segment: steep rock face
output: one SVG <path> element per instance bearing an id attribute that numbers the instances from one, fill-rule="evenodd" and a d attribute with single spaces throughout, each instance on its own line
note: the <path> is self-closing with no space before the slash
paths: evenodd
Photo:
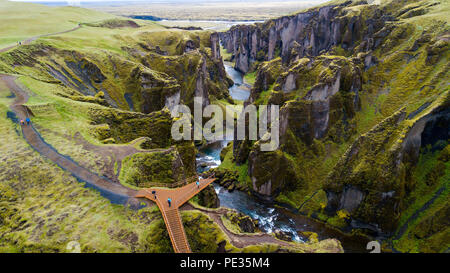
<path id="1" fill-rule="evenodd" d="M 212 33 L 210 37 L 210 46 L 212 53 L 212 57 L 217 60 L 221 59 L 220 50 L 220 38 L 218 33 Z"/>
<path id="2" fill-rule="evenodd" d="M 139 34 L 137 43 L 121 47 L 127 56 L 108 51 L 102 52 L 93 51 L 89 52 L 57 48 L 52 45 L 43 42 L 24 46 L 2 55 L 0 62 L 13 66 L 16 73 L 27 74 L 31 66 L 35 78 L 49 82 L 59 83 L 67 87 L 72 93 L 73 99 L 80 101 L 99 103 L 91 99 L 80 99 L 81 96 L 93 97 L 102 91 L 102 97 L 111 107 L 147 113 L 160 110 L 165 107 L 172 109 L 176 104 L 183 103 L 192 106 L 193 96 L 202 96 L 206 107 L 211 99 L 220 99 L 228 97 L 228 81 L 220 54 L 219 38 L 217 33 L 207 32 L 196 34 L 189 32 L 171 31 L 169 32 L 156 33 L 143 32 Z"/>
<path id="3" fill-rule="evenodd" d="M 328 201 L 327 210 L 333 212 L 340 210 L 346 210 L 355 222 L 355 228 L 357 221 L 370 224 L 367 228 L 372 229 L 377 232 L 384 232 L 390 235 L 395 229 L 402 211 L 407 205 L 404 200 L 407 193 L 413 190 L 414 181 L 410 174 L 419 157 L 420 149 L 429 145 L 433 146 L 441 140 L 446 141 L 450 136 L 449 128 L 443 128 L 440 124 L 449 122 L 449 96 L 442 98 L 442 102 L 430 110 L 417 117 L 412 121 L 405 122 L 407 117 L 405 111 L 400 111 L 380 123 L 366 134 L 359 137 L 357 141 L 350 147 L 329 176 L 325 189 L 327 193 Z M 436 132 L 432 135 L 428 132 Z"/>
<path id="4" fill-rule="evenodd" d="M 314 141 L 325 138 L 348 139 L 354 127 L 352 120 L 360 104 L 358 95 L 362 85 L 361 61 L 357 58 L 351 60 L 341 57 L 318 57 L 314 59 L 303 58 L 293 63 L 290 69 L 280 74 L 277 79 L 272 91 L 267 100 L 268 104 L 275 104 L 282 105 L 280 112 L 280 149 L 283 153 L 278 153 L 276 159 L 282 159 L 282 164 L 277 165 L 277 160 L 267 159 L 268 153 L 262 152 L 253 147 L 249 159 L 249 168 L 248 172 L 253 182 L 253 190 L 261 194 L 274 197 L 278 193 L 289 188 L 295 188 L 294 183 L 301 188 L 301 179 L 296 174 L 295 167 L 296 163 L 291 163 L 285 153 L 293 155 L 302 153 L 293 138 L 297 138 L 307 145 L 312 145 Z M 271 170 L 269 176 L 260 174 L 267 172 L 267 167 Z M 266 70 L 262 70 L 259 75 L 264 74 Z M 241 153 L 236 152 L 235 158 Z M 271 166 L 266 166 L 269 161 Z M 283 175 L 284 171 L 289 175 Z"/>
<path id="5" fill-rule="evenodd" d="M 293 168 L 292 164 L 288 158 L 278 151 L 270 152 L 261 152 L 258 144 L 253 146 L 248 158 L 248 172 L 251 180 L 251 184 L 253 191 L 262 197 L 270 200 L 283 190 L 292 190 L 297 180 L 296 174 Z"/>
<path id="6" fill-rule="evenodd" d="M 448 23 L 439 12 L 446 4 L 430 1 L 406 1 L 387 1 L 379 5 L 371 5 L 361 1 L 348 1 L 342 4 L 311 9 L 305 12 L 250 26 L 237 26 L 220 35 L 223 46 L 232 53 L 238 69 L 246 72 L 256 70 L 256 80 L 248 103 L 280 105 L 280 148 L 273 152 L 260 152 L 257 141 L 251 146 L 248 158 L 248 187 L 264 197 L 291 205 L 303 213 L 344 230 L 359 229 L 367 234 L 394 236 L 394 245 L 403 251 L 418 251 L 430 243 L 430 249 L 445 249 L 438 242 L 449 230 L 440 227 L 433 231 L 428 222 L 445 213 L 446 201 L 448 194 L 448 115 L 448 89 L 450 40 Z M 243 162 L 242 152 L 235 150 L 233 156 Z M 429 233 L 420 234 L 419 226 L 424 227 Z M 424 27 L 417 30 L 417 23 Z"/>
<path id="7" fill-rule="evenodd" d="M 198 197 L 198 203 L 202 206 L 210 208 L 218 208 L 220 205 L 220 201 L 216 193 L 213 185 L 210 185 L 204 189 L 197 195 Z"/>
<path id="8" fill-rule="evenodd" d="M 258 68 L 254 86 L 251 90 L 250 102 L 254 103 L 258 97 L 260 93 L 268 89 L 275 83 L 277 79 L 283 71 L 282 63 L 281 58 L 277 58 L 267 62 L 263 62 Z"/>
<path id="9" fill-rule="evenodd" d="M 140 94 L 142 97 L 141 111 L 144 113 L 149 113 L 160 110 L 165 106 L 170 109 L 180 103 L 180 87 L 176 80 L 168 76 L 168 75 L 151 70 L 142 66 L 137 67 L 131 72 L 129 80 L 130 84 L 128 86 L 135 90 L 139 90 Z"/>
<path id="10" fill-rule="evenodd" d="M 352 119 L 360 104 L 358 95 L 362 85 L 362 77 L 359 59 L 349 60 L 338 57 L 332 58 L 326 57 L 313 60 L 304 58 L 294 63 L 293 67 L 288 71 L 282 74 L 278 79 L 274 89 L 279 94 L 273 94 L 269 101 L 282 104 L 292 96 L 288 94 L 295 91 L 297 99 L 288 102 L 281 108 L 280 119 L 280 134 L 282 140 L 289 129 L 298 137 L 308 144 L 312 143 L 313 139 L 322 139 L 327 133 L 329 128 L 341 121 L 346 121 Z M 346 125 L 344 130 L 349 128 L 350 125 Z M 280 93 L 284 95 L 280 98 Z M 340 134 L 344 134 L 343 130 Z"/>
<path id="11" fill-rule="evenodd" d="M 245 73 L 249 71 L 252 63 L 256 61 L 269 61 L 280 56 L 286 64 L 293 60 L 307 56 L 318 56 L 321 52 L 330 50 L 334 46 L 340 46 L 344 49 L 351 49 L 355 47 L 356 43 L 366 37 L 368 41 L 372 41 L 371 37 L 383 27 L 386 18 L 383 18 L 381 10 L 376 10 L 370 20 L 365 20 L 361 15 L 348 8 L 353 2 L 349 1 L 343 4 L 317 8 L 291 16 L 287 16 L 272 20 L 265 23 L 246 26 L 235 26 L 225 33 L 221 33 L 221 40 L 225 48 L 230 52 L 234 54 L 235 68 Z M 374 42 L 367 42 L 364 50 L 368 51 L 374 46 Z"/>
<path id="12" fill-rule="evenodd" d="M 149 68 L 165 75 L 172 75 L 172 78 L 179 87 L 180 94 L 173 97 L 176 92 L 170 94 L 170 96 L 166 96 L 165 100 L 172 101 L 175 97 L 177 102 L 193 106 L 193 96 L 203 97 L 204 106 L 208 105 L 210 100 L 214 98 L 220 99 L 228 96 L 227 88 L 228 84 L 225 70 L 221 59 L 217 59 L 205 53 L 194 51 L 178 56 L 162 56 L 158 54 L 150 53 L 144 57 L 143 62 Z M 169 106 L 170 102 L 165 105 Z"/>

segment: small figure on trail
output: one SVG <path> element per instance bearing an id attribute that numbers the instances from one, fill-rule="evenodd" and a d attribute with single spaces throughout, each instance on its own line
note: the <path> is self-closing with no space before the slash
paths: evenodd
<path id="1" fill-rule="evenodd" d="M 25 124 L 24 120 L 20 120 L 21 125 L 24 125 Z"/>
<path id="2" fill-rule="evenodd" d="M 21 45 L 21 41 L 19 41 L 19 45 Z"/>
<path id="3" fill-rule="evenodd" d="M 153 193 L 155 200 L 157 198 L 156 195 L 156 191 L 152 191 L 152 195 Z"/>
<path id="4" fill-rule="evenodd" d="M 171 206 L 171 202 L 172 202 L 171 198 L 168 198 L 168 204 L 170 208 Z"/>
<path id="5" fill-rule="evenodd" d="M 30 123 L 30 118 L 28 117 L 27 116 L 26 121 L 27 125 L 31 124 Z"/>
<path id="6" fill-rule="evenodd" d="M 196 182 L 197 187 L 198 189 L 200 184 L 199 181 Z"/>

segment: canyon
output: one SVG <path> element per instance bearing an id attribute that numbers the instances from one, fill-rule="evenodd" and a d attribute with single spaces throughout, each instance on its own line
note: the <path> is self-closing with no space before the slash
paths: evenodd
<path id="1" fill-rule="evenodd" d="M 379 4 L 363 1 L 335 1 L 261 23 L 236 25 L 225 31 L 169 28 L 152 21 L 133 19 L 90 11 L 88 18 L 72 14 L 86 14 L 85 9 L 71 7 L 55 8 L 65 18 L 52 25 L 48 36 L 33 32 L 34 39 L 14 46 L 6 43 L 16 37 L 5 39 L 5 49 L 0 52 L 0 72 L 14 78 L 15 84 L 30 96 L 22 107 L 30 115 L 34 128 L 50 147 L 71 161 L 112 183 L 134 190 L 156 186 L 170 187 L 197 174 L 204 175 L 215 173 L 218 180 L 183 208 L 181 215 L 193 252 L 325 252 L 362 251 L 361 242 L 376 240 L 382 242 L 382 250 L 390 252 L 448 252 L 450 208 L 448 201 L 449 161 L 449 52 L 448 1 L 386 0 Z M 170 241 L 160 214 L 151 203 L 136 199 L 116 206 L 103 192 L 85 188 L 83 183 L 36 152 L 22 138 L 18 117 L 10 109 L 16 94 L 0 80 L 1 141 L 0 202 L 5 209 L 0 212 L 0 250 L 64 252 L 66 241 L 80 240 L 84 252 L 171 252 Z M 262 151 L 265 140 L 236 139 L 230 142 L 210 143 L 205 140 L 174 140 L 170 134 L 175 120 L 170 112 L 179 104 L 187 105 L 193 114 L 195 97 L 202 97 L 202 107 L 217 105 L 224 109 L 228 105 L 279 106 L 280 147 L 273 151 Z M 260 228 L 267 233 L 259 233 L 257 222 L 248 215 L 261 220 Z M 1 3 L 11 9 L 23 4 Z M 360 240 L 356 248 L 346 240 Z M 70 31 L 54 28 L 63 23 Z"/>

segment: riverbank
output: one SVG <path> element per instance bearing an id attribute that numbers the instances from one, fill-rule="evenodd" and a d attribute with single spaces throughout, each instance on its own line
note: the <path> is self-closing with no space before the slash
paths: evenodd
<path id="1" fill-rule="evenodd" d="M 365 247 L 369 240 L 365 237 L 349 235 L 328 226 L 324 223 L 318 221 L 298 214 L 286 207 L 257 197 L 249 191 L 245 192 L 236 190 L 230 191 L 226 188 L 219 185 L 219 183 L 214 183 L 214 188 L 219 199 L 221 207 L 231 208 L 245 214 L 258 221 L 258 225 L 261 230 L 266 233 L 282 232 L 288 236 L 294 241 L 301 242 L 305 242 L 309 239 L 303 235 L 303 232 L 312 232 L 317 233 L 319 240 L 334 238 L 338 239 L 341 243 L 345 252 L 366 252 Z M 196 158 L 197 162 L 197 171 L 200 173 L 219 167 L 222 162 L 220 156 L 221 152 L 227 145 L 230 141 L 220 141 L 200 148 Z M 234 83 L 229 89 L 230 95 L 237 103 L 241 103 L 249 98 L 251 86 L 244 81 L 245 75 L 233 68 L 232 63 L 228 62 L 224 62 L 225 70 Z"/>

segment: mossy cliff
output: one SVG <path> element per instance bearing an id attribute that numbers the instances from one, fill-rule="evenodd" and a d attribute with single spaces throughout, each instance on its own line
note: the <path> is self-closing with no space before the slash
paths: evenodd
<path id="1" fill-rule="evenodd" d="M 5 72 L 26 75 L 42 81 L 54 83 L 70 88 L 71 93 L 66 96 L 75 100 L 103 104 L 120 109 L 146 113 L 160 110 L 165 107 L 171 109 L 179 103 L 191 105 L 194 96 L 202 96 L 206 102 L 227 97 L 228 82 L 220 55 L 217 33 L 165 30 L 155 31 L 146 27 L 129 29 L 127 33 L 120 29 L 106 30 L 88 25 L 82 27 L 87 31 L 97 28 L 111 39 L 117 48 L 111 48 L 102 44 L 92 48 L 77 47 L 74 43 L 80 41 L 67 38 L 48 38 L 29 45 L 25 45 L 0 55 L 0 69 Z M 91 99 L 99 94 L 104 101 Z M 85 95 L 90 99 L 82 99 Z"/>
<path id="2" fill-rule="evenodd" d="M 156 206 L 148 206 L 131 197 L 126 205 L 113 205 L 107 198 L 114 200 L 114 194 L 89 188 L 75 178 L 76 174 L 65 171 L 31 148 L 21 135 L 20 126 L 14 113 L 9 110 L 15 99 L 9 86 L 14 86 L 15 92 L 28 94 L 25 105 L 36 131 L 50 147 L 92 173 L 132 187 L 148 187 L 155 183 L 170 184 L 195 173 L 195 147 L 192 141 L 174 142 L 170 136 L 170 129 L 173 121 L 169 110 L 178 103 L 191 104 L 194 95 L 204 96 L 206 103 L 227 98 L 229 81 L 226 76 L 220 55 L 218 34 L 209 32 L 169 30 L 152 22 L 131 20 L 98 13 L 72 7 L 57 9 L 34 5 L 38 12 L 31 8 L 23 9 L 34 23 L 45 13 L 56 24 L 62 21 L 71 29 L 62 33 L 54 33 L 34 38 L 0 52 L 0 72 L 17 76 L 0 78 L 0 84 L 0 252 L 69 252 L 75 250 L 78 243 L 82 252 L 173 252 L 172 246 L 161 215 Z M 204 213 L 197 211 L 182 211 L 182 216 L 190 246 L 194 252 L 343 252 L 338 240 L 325 240 L 314 245 L 298 244 L 295 248 L 275 244 L 252 244 L 239 242 L 244 248 L 237 248 L 215 222 Z M 21 24 L 13 23 L 1 30 L 18 30 L 20 39 L 29 37 Z M 37 35 L 47 30 L 62 31 L 63 26 L 49 28 L 47 23 L 46 28 L 40 29 L 42 25 L 36 24 L 30 33 Z M 4 22 L 15 21 L 17 14 L 5 14 L 0 20 Z M 214 206 L 214 196 L 206 194 L 204 204 Z M 8 8 L 15 6 L 15 11 L 28 4 L 7 2 Z M 54 13 L 64 11 L 72 13 L 69 18 Z M 96 23 L 77 22 L 86 20 Z M 83 12 L 83 16 L 72 15 Z"/>
<path id="3" fill-rule="evenodd" d="M 0 55 L 0 70 L 5 73 L 12 73 L 20 75 L 27 81 L 27 87 L 38 94 L 40 100 L 56 105 L 58 113 L 64 112 L 64 116 L 70 115 L 83 137 L 96 144 L 126 144 L 142 137 L 149 138 L 144 149 L 173 148 L 177 151 L 180 162 L 171 166 L 182 166 L 183 175 L 174 175 L 173 179 L 195 175 L 195 156 L 196 150 L 192 143 L 176 143 L 172 140 L 170 133 L 172 122 L 170 112 L 176 104 L 186 104 L 192 107 L 194 95 L 203 97 L 205 106 L 213 101 L 228 97 L 228 81 L 220 55 L 218 34 L 213 32 L 169 30 L 151 23 L 145 22 L 136 23 L 129 20 L 111 19 L 94 23 L 81 24 L 81 28 L 72 34 L 50 36 L 32 43 L 15 48 Z M 120 176 L 125 184 L 136 185 L 141 183 L 127 178 L 132 172 L 128 167 L 133 168 L 139 165 L 149 171 L 154 169 L 144 157 L 135 157 L 132 164 L 119 165 L 126 174 Z M 35 121 L 46 120 L 40 123 L 43 127 L 52 123 L 51 119 L 38 114 Z M 76 128 L 71 128 L 70 134 L 74 135 Z M 60 107 L 62 99 L 66 107 Z M 40 88 L 44 88 L 45 95 L 41 93 Z"/>
<path id="4" fill-rule="evenodd" d="M 208 101 L 228 97 L 228 83 L 220 56 L 218 34 L 211 32 L 168 30 L 151 22 L 116 19 L 102 20 L 113 16 L 103 14 L 103 19 L 88 18 L 98 23 L 81 23 L 81 27 L 69 32 L 38 38 L 0 53 L 0 72 L 17 75 L 16 81 L 30 96 L 26 106 L 32 116 L 33 125 L 46 142 L 58 151 L 94 173 L 131 187 L 148 187 L 155 183 L 169 184 L 196 174 L 196 149 L 192 141 L 173 142 L 170 132 L 173 121 L 169 111 L 178 103 L 191 104 L 194 95 L 201 95 Z M 82 252 L 172 252 L 172 247 L 163 220 L 156 207 L 133 210 L 125 206 L 112 204 L 95 190 L 87 188 L 75 178 L 35 152 L 22 138 L 14 114 L 7 110 L 14 100 L 10 90 L 0 81 L 0 112 L 1 142 L 0 201 L 2 209 L 0 213 L 0 252 L 66 252 L 67 243 L 75 241 L 80 244 Z M 230 245 L 220 228 L 205 220 L 206 215 L 196 215 L 195 220 L 185 219 L 187 234 L 194 251 L 206 252 L 218 250 L 217 237 L 230 249 L 239 250 Z M 83 9 L 74 8 L 73 12 L 94 14 Z M 203 229 L 209 235 L 200 237 L 197 231 Z M 143 204 L 132 203 L 133 209 Z M 34 17 L 32 8 L 26 11 Z"/>
<path id="5" fill-rule="evenodd" d="M 436 216 L 448 214 L 448 162 L 445 155 L 448 149 L 449 91 L 448 87 L 449 69 L 449 36 L 448 17 L 444 16 L 450 7 L 449 1 L 402 1 L 392 0 L 370 5 L 365 1 L 339 1 L 292 15 L 249 26 L 236 26 L 220 35 L 223 45 L 232 56 L 239 71 L 256 71 L 256 79 L 249 102 L 257 105 L 272 104 L 280 106 L 280 147 L 274 152 L 263 152 L 259 150 L 260 141 L 250 143 L 247 161 L 235 149 L 225 153 L 223 167 L 245 173 L 243 180 L 257 195 L 289 205 L 300 212 L 347 231 L 357 229 L 372 236 L 384 236 L 390 246 L 402 251 L 445 251 L 448 247 L 449 227 Z M 431 227 L 434 220 L 437 227 Z"/>
<path id="6" fill-rule="evenodd" d="M 337 45 L 345 50 L 352 49 L 359 44 L 364 37 L 373 36 L 384 26 L 384 22 L 388 19 L 383 12 L 374 5 L 360 5 L 364 2 L 342 1 L 342 4 L 331 5 L 315 8 L 293 15 L 267 21 L 261 24 L 235 26 L 220 35 L 224 48 L 233 55 L 236 69 L 245 73 L 252 69 L 254 62 L 268 61 L 280 56 L 284 62 L 294 60 L 303 56 L 317 56 Z M 373 43 L 379 43 L 379 39 L 375 39 Z M 370 15 L 370 21 L 367 20 Z"/>
<path id="7" fill-rule="evenodd" d="M 204 207 L 211 208 L 216 208 L 220 207 L 220 201 L 215 190 L 213 185 L 210 185 L 204 189 L 198 194 L 194 197 L 194 200 L 200 205 Z"/>

